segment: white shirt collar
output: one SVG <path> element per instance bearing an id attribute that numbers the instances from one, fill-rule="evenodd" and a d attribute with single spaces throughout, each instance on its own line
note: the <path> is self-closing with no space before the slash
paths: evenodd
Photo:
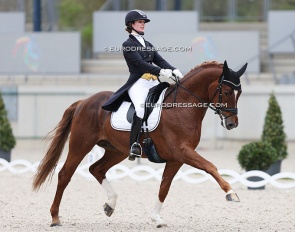
<path id="1" fill-rule="evenodd" d="M 143 37 L 143 36 L 135 32 L 132 32 L 131 34 L 136 37 Z"/>
<path id="2" fill-rule="evenodd" d="M 145 48 L 145 42 L 143 36 L 136 33 L 131 33 L 131 35 L 133 35 Z"/>

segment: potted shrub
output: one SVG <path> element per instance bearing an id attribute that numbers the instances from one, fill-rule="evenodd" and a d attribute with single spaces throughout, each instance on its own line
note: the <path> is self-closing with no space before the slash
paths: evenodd
<path id="1" fill-rule="evenodd" d="M 268 102 L 269 104 L 264 123 L 263 131 L 261 139 L 262 140 L 269 143 L 274 147 L 276 151 L 274 163 L 270 169 L 269 172 L 270 176 L 280 172 L 280 169 L 282 160 L 286 158 L 288 154 L 287 155 L 287 150 L 286 135 L 284 132 L 284 127 L 283 123 L 281 110 L 274 93 L 271 93 L 270 97 Z"/>
<path id="2" fill-rule="evenodd" d="M 257 170 L 267 172 L 268 169 L 275 160 L 276 158 L 276 151 L 274 147 L 269 143 L 264 141 L 259 141 L 255 142 L 252 142 L 243 146 L 240 151 L 238 155 L 238 161 L 242 168 L 246 170 L 246 171 Z M 263 180 L 259 177 L 249 177 L 248 180 L 253 181 L 258 181 Z M 262 189 L 266 188 L 263 185 L 262 187 L 254 188 L 248 187 L 248 189 Z"/>
<path id="3" fill-rule="evenodd" d="M 11 151 L 14 147 L 16 143 L 15 137 L 14 137 L 10 123 L 7 116 L 7 112 L 5 108 L 4 102 L 2 97 L 2 93 L 0 91 L 0 158 L 2 158 L 10 162 L 11 156 Z"/>

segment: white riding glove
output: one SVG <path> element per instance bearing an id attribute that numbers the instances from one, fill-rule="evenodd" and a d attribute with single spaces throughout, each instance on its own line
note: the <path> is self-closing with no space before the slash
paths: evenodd
<path id="1" fill-rule="evenodd" d="M 179 69 L 174 69 L 172 73 L 177 77 L 180 79 L 184 76 L 183 75 L 180 71 Z"/>
<path id="2" fill-rule="evenodd" d="M 170 69 L 161 69 L 159 75 L 159 77 L 171 78 L 172 76 L 172 70 Z"/>

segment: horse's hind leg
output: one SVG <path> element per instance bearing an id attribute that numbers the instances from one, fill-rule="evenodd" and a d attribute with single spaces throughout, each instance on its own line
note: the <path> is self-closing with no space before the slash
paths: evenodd
<path id="1" fill-rule="evenodd" d="M 106 173 L 110 168 L 119 163 L 127 157 L 127 155 L 117 150 L 107 150 L 106 148 L 104 156 L 99 160 L 90 166 L 89 170 L 91 174 L 95 177 L 102 186 L 106 193 L 108 197 L 108 201 L 104 206 L 104 211 L 106 215 L 110 217 L 115 209 L 117 197 L 119 196 L 117 194 L 109 182 L 106 177 Z"/>
<path id="2" fill-rule="evenodd" d="M 64 191 L 71 179 L 75 171 L 80 163 L 87 154 L 91 149 L 90 146 L 86 148 L 80 149 L 71 149 L 72 146 L 70 141 L 70 148 L 66 161 L 63 166 L 58 175 L 58 183 L 56 192 L 54 200 L 50 209 L 51 214 L 52 218 L 52 222 L 51 227 L 53 226 L 57 226 L 61 225 L 61 223 L 59 219 L 59 208 L 63 194 Z"/>

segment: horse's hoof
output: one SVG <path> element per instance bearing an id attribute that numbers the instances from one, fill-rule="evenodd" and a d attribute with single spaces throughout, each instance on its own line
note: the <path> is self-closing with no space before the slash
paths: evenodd
<path id="1" fill-rule="evenodd" d="M 106 202 L 103 208 L 104 208 L 104 210 L 105 214 L 109 217 L 113 214 L 114 210 L 114 209 L 110 207 Z"/>
<path id="2" fill-rule="evenodd" d="M 128 158 L 130 161 L 134 161 L 135 160 L 135 156 L 131 156 L 131 154 Z"/>
<path id="3" fill-rule="evenodd" d="M 160 228 L 167 227 L 167 224 L 159 224 L 158 223 L 157 228 Z"/>
<path id="4" fill-rule="evenodd" d="M 235 193 L 230 193 L 226 195 L 226 199 L 227 201 L 240 202 L 240 200 L 237 194 Z"/>
<path id="5" fill-rule="evenodd" d="M 53 219 L 52 217 L 52 222 L 50 226 L 50 227 L 61 226 L 61 221 L 60 223 L 59 217 L 54 217 Z"/>
<path id="6" fill-rule="evenodd" d="M 61 223 L 52 223 L 50 226 L 50 227 L 61 226 L 62 226 Z"/>

